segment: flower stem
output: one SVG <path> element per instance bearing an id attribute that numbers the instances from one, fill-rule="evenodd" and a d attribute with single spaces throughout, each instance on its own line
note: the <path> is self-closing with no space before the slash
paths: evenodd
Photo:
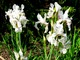
<path id="1" fill-rule="evenodd" d="M 44 46 L 44 48 L 45 60 L 48 60 L 47 56 L 46 45 L 46 41 L 45 36 L 43 36 Z"/>
<path id="2" fill-rule="evenodd" d="M 53 45 L 51 45 L 51 47 L 49 55 L 49 60 L 51 60 L 52 53 L 53 49 Z"/>
<path id="3" fill-rule="evenodd" d="M 19 39 L 20 49 L 21 47 L 21 33 L 19 33 Z"/>
<path id="4" fill-rule="evenodd" d="M 11 28 L 11 40 L 13 47 L 15 46 L 13 36 L 12 26 Z"/>
<path id="5" fill-rule="evenodd" d="M 16 33 L 16 40 L 17 50 L 21 49 L 20 48 L 19 41 L 19 33 Z"/>

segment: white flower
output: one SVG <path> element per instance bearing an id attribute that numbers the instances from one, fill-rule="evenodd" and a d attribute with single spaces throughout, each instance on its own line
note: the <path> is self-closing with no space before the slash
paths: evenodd
<path id="1" fill-rule="evenodd" d="M 21 49 L 20 49 L 19 53 L 18 53 L 14 51 L 15 59 L 17 60 L 28 60 L 28 58 L 23 56 L 23 53 Z M 21 59 L 19 59 L 19 58 L 20 58 Z"/>
<path id="2" fill-rule="evenodd" d="M 49 43 L 53 44 L 54 43 L 51 32 L 49 32 L 49 33 L 46 37 Z"/>
<path id="3" fill-rule="evenodd" d="M 55 11 L 56 9 L 56 12 L 60 11 L 62 7 L 56 2 L 55 2 L 53 6 L 53 4 L 51 2 L 50 5 L 49 10 L 47 14 L 47 18 L 51 18 L 53 15 L 53 14 Z M 55 5 L 55 8 L 54 10 L 54 6 Z"/>
<path id="4" fill-rule="evenodd" d="M 70 27 L 72 22 L 71 21 L 70 19 L 67 19 L 67 25 L 70 32 L 71 28 L 72 27 Z"/>
<path id="5" fill-rule="evenodd" d="M 7 17 L 8 16 L 9 16 L 11 25 L 13 26 L 14 29 L 15 27 L 15 32 L 22 32 L 22 27 L 26 27 L 26 22 L 27 24 L 28 19 L 26 19 L 26 18 L 23 8 L 24 10 L 24 5 L 22 3 L 21 8 L 20 10 L 20 7 L 18 5 L 14 4 L 13 7 L 13 9 L 9 9 L 6 13 L 5 11 Z"/>
<path id="6" fill-rule="evenodd" d="M 21 22 L 20 22 L 17 20 L 16 19 L 12 20 L 10 18 L 10 22 L 13 27 L 14 29 L 15 27 L 15 32 L 22 32 L 22 29 Z"/>
<path id="7" fill-rule="evenodd" d="M 15 59 L 18 60 L 19 58 L 19 54 L 18 53 L 14 51 Z"/>
<path id="8" fill-rule="evenodd" d="M 20 49 L 19 53 L 20 57 L 21 60 L 27 60 L 28 58 L 23 56 L 23 53 L 21 49 Z"/>
<path id="9" fill-rule="evenodd" d="M 28 20 L 29 22 L 28 18 L 27 20 L 25 16 L 21 16 L 20 19 L 20 21 L 24 28 L 25 26 L 26 28 L 26 24 Z"/>
<path id="10" fill-rule="evenodd" d="M 56 11 L 57 13 L 62 7 L 56 2 L 54 3 Z"/>
<path id="11" fill-rule="evenodd" d="M 46 33 L 48 30 L 48 25 L 47 23 L 45 29 L 44 33 Z"/>
<path id="12" fill-rule="evenodd" d="M 64 21 L 66 21 L 69 31 L 71 30 L 71 26 L 70 28 L 71 24 L 71 20 L 73 19 L 68 17 L 68 13 L 70 9 L 69 7 L 64 13 L 64 15 L 62 11 L 60 11 L 58 12 L 58 16 L 59 20 L 56 22 L 60 23 Z"/>
<path id="13" fill-rule="evenodd" d="M 54 38 L 56 37 L 56 33 L 51 34 L 51 32 L 49 32 L 49 33 L 46 37 L 49 43 L 54 44 L 54 46 L 58 46 L 58 41 Z"/>
<path id="14" fill-rule="evenodd" d="M 67 35 L 66 34 L 62 34 L 60 39 L 57 40 L 62 43 L 63 46 L 66 42 L 67 40 Z"/>
<path id="15" fill-rule="evenodd" d="M 13 18 L 15 19 L 19 19 L 20 16 L 18 16 L 22 13 L 18 5 L 14 4 L 13 7 L 12 13 L 11 13 Z"/>
<path id="16" fill-rule="evenodd" d="M 68 8 L 64 13 L 63 15 L 63 11 L 59 11 L 58 14 L 58 16 L 61 17 L 59 18 L 64 20 L 69 18 L 68 15 L 69 9 L 71 8 Z"/>
<path id="17" fill-rule="evenodd" d="M 24 6 L 22 3 L 21 8 L 21 12 L 23 12 Z"/>
<path id="18" fill-rule="evenodd" d="M 52 10 L 53 12 L 54 7 L 53 3 L 50 3 L 49 11 L 50 10 Z"/>
<path id="19" fill-rule="evenodd" d="M 63 11 L 59 10 L 61 11 L 58 11 L 58 19 L 62 19 L 63 17 Z"/>
<path id="20" fill-rule="evenodd" d="M 62 43 L 62 47 L 60 48 L 60 52 L 64 54 L 67 52 L 68 51 L 66 50 L 70 48 L 70 44 L 71 44 L 70 40 L 67 40 L 67 35 L 65 34 L 63 34 L 60 39 L 57 40 L 61 43 Z"/>
<path id="21" fill-rule="evenodd" d="M 6 15 L 5 14 L 6 17 L 9 16 L 9 18 L 12 18 L 12 14 L 10 13 L 12 13 L 12 9 L 9 9 L 6 13 L 5 11 Z"/>
<path id="22" fill-rule="evenodd" d="M 46 13 L 44 14 L 44 18 L 42 18 L 42 16 L 38 13 L 37 17 L 39 21 L 35 22 L 35 27 L 38 31 L 40 29 L 36 26 L 40 23 L 43 24 L 47 27 L 45 27 L 45 32 L 44 32 L 45 34 L 48 30 L 48 23 L 46 21 Z"/>
<path id="23" fill-rule="evenodd" d="M 19 54 L 22 58 L 23 57 L 23 53 L 21 49 L 20 48 Z"/>
<path id="24" fill-rule="evenodd" d="M 47 18 L 51 18 L 53 16 L 54 10 L 54 6 L 51 2 L 50 5 L 49 10 L 47 14 Z"/>
<path id="25" fill-rule="evenodd" d="M 63 28 L 63 24 L 55 23 L 53 29 L 54 27 L 54 32 L 57 34 L 63 34 L 64 30 Z"/>
<path id="26" fill-rule="evenodd" d="M 67 49 L 64 48 L 60 50 L 61 53 L 66 54 L 67 53 Z"/>
<path id="27" fill-rule="evenodd" d="M 15 28 L 15 32 L 17 33 L 18 32 L 22 32 L 22 28 L 21 27 L 19 28 Z"/>
<path id="28" fill-rule="evenodd" d="M 67 49 L 69 49 L 71 46 L 71 41 L 69 40 L 65 42 L 63 47 Z"/>

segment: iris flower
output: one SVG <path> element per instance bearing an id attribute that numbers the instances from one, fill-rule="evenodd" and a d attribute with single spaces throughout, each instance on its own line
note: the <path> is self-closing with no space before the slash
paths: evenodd
<path id="1" fill-rule="evenodd" d="M 54 6 L 51 2 L 50 5 L 49 10 L 47 14 L 47 18 L 51 18 L 53 16 L 54 10 Z"/>
<path id="2" fill-rule="evenodd" d="M 23 53 L 21 49 L 20 49 L 19 53 L 18 53 L 14 51 L 15 59 L 18 60 L 28 60 L 28 58 L 23 56 Z"/>
<path id="3" fill-rule="evenodd" d="M 38 30 L 40 29 L 36 26 L 40 23 L 41 24 L 43 24 L 45 25 L 45 32 L 44 32 L 45 34 L 48 30 L 48 23 L 46 21 L 46 13 L 44 14 L 44 18 L 38 13 L 37 17 L 39 21 L 38 20 L 35 24 L 35 28 Z"/>
<path id="4" fill-rule="evenodd" d="M 55 1 L 54 6 L 51 2 L 50 5 L 49 10 L 47 14 L 47 18 L 51 18 L 56 10 L 57 13 L 60 9 L 61 10 L 62 7 L 56 2 Z"/>
<path id="5" fill-rule="evenodd" d="M 62 7 L 56 2 L 54 3 L 56 11 L 57 13 Z"/>
<path id="6" fill-rule="evenodd" d="M 26 18 L 23 8 L 24 10 L 24 5 L 22 3 L 21 8 L 17 5 L 15 3 L 13 6 L 13 9 L 9 9 L 6 13 L 5 11 L 7 17 L 8 15 L 10 19 L 11 20 L 9 20 L 11 24 L 15 30 L 15 32 L 22 32 L 22 27 L 26 27 L 26 22 L 27 24 L 28 19 L 26 19 Z"/>
<path id="7" fill-rule="evenodd" d="M 56 33 L 51 34 L 51 32 L 49 32 L 49 33 L 46 37 L 49 43 L 53 44 L 54 46 L 58 46 L 58 41 L 54 38 L 56 37 Z"/>
<path id="8" fill-rule="evenodd" d="M 54 27 L 54 32 L 57 34 L 63 34 L 64 30 L 63 28 L 63 24 L 55 23 L 53 29 Z"/>
<path id="9" fill-rule="evenodd" d="M 57 23 L 66 22 L 69 30 L 70 32 L 71 28 L 70 25 L 71 27 L 71 20 L 73 19 L 68 17 L 68 13 L 70 9 L 69 7 L 64 13 L 63 15 L 63 11 L 59 11 L 58 15 L 59 21 L 58 19 Z"/>

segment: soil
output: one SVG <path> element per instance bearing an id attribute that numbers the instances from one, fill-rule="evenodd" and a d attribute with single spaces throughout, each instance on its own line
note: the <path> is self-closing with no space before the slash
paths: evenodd
<path id="1" fill-rule="evenodd" d="M 2 46 L 1 48 L 0 46 L 0 60 L 11 60 L 10 57 L 9 52 L 8 54 L 7 48 L 4 47 L 6 46 Z"/>

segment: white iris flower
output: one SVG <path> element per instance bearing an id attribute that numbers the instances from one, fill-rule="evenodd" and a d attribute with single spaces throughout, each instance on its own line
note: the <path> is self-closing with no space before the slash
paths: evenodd
<path id="1" fill-rule="evenodd" d="M 59 11 L 58 16 L 59 20 L 56 22 L 60 23 L 64 21 L 66 21 L 69 31 L 71 30 L 71 26 L 70 28 L 71 24 L 71 20 L 73 19 L 68 17 L 68 13 L 70 9 L 69 7 L 64 13 L 63 15 L 63 11 Z"/>
<path id="2" fill-rule="evenodd" d="M 51 2 L 50 5 L 49 10 L 47 14 L 47 18 L 51 18 L 53 16 L 54 10 L 54 6 Z"/>
<path id="3" fill-rule="evenodd" d="M 63 48 L 59 51 L 63 54 L 66 54 L 67 53 L 67 49 Z"/>
<path id="4" fill-rule="evenodd" d="M 57 13 L 62 7 L 56 2 L 54 3 L 56 11 Z"/>
<path id="5" fill-rule="evenodd" d="M 56 23 L 55 25 L 54 23 L 54 27 L 52 28 L 54 28 L 54 32 L 57 34 L 63 34 L 64 30 L 63 28 L 63 24 Z"/>
<path id="6" fill-rule="evenodd" d="M 49 43 L 53 44 L 54 46 L 58 46 L 58 41 L 54 38 L 56 37 L 56 33 L 51 34 L 51 32 L 49 32 L 49 33 L 46 37 Z"/>
<path id="7" fill-rule="evenodd" d="M 26 27 L 26 22 L 27 24 L 28 19 L 26 19 L 26 18 L 23 8 L 24 10 L 24 5 L 22 3 L 21 8 L 17 5 L 15 3 L 13 6 L 13 9 L 9 9 L 6 13 L 5 11 L 7 17 L 8 16 L 9 16 L 11 25 L 13 26 L 14 29 L 15 27 L 15 32 L 22 32 L 22 27 Z"/>
<path id="8" fill-rule="evenodd" d="M 38 13 L 37 17 L 39 21 L 38 20 L 35 24 L 35 28 L 38 30 L 40 29 L 36 26 L 40 23 L 40 24 L 44 24 L 46 27 L 45 28 L 45 32 L 44 32 L 45 34 L 48 30 L 48 23 L 46 21 L 46 13 L 44 14 L 44 18 L 42 18 L 42 16 Z"/>
<path id="9" fill-rule="evenodd" d="M 28 60 L 28 58 L 23 56 L 23 53 L 21 49 L 20 49 L 19 53 L 18 53 L 14 51 L 15 59 L 18 60 Z"/>

